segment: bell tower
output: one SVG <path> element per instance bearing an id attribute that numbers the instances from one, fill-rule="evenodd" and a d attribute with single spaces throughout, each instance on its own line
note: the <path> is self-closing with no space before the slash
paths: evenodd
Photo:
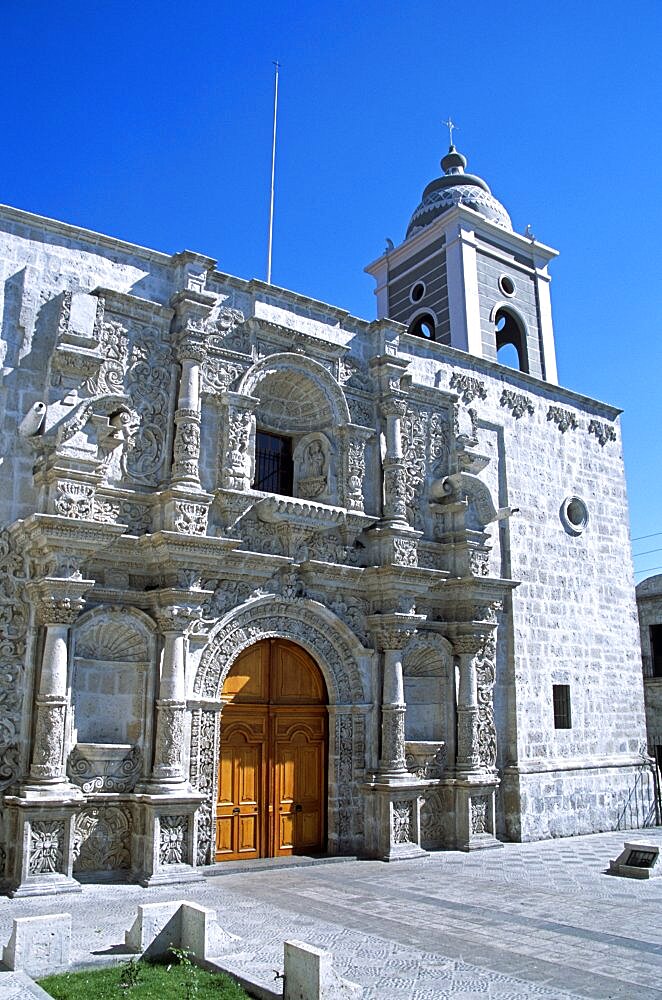
<path id="1" fill-rule="evenodd" d="M 515 234 L 508 214 L 482 178 L 466 172 L 467 160 L 452 144 L 441 162 L 443 174 L 428 184 L 410 221 L 403 243 L 389 249 L 365 269 L 375 278 L 378 315 L 407 325 L 407 333 L 515 368 L 545 381 L 557 383 L 557 376 L 551 306 L 548 264 L 558 253 L 529 234 Z"/>

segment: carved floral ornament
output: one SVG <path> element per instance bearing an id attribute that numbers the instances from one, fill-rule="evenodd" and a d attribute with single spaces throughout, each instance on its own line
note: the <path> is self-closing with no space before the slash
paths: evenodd
<path id="1" fill-rule="evenodd" d="M 464 403 L 468 404 L 476 398 L 487 399 L 487 392 L 484 382 L 475 377 L 462 372 L 454 372 L 451 377 L 450 382 L 450 388 L 457 390 Z"/>
<path id="2" fill-rule="evenodd" d="M 500 401 L 501 406 L 509 409 L 515 419 L 519 419 L 526 413 L 532 416 L 536 409 L 529 398 L 523 394 L 508 389 L 504 389 L 501 394 Z"/>
<path id="3" fill-rule="evenodd" d="M 573 412 L 554 405 L 548 407 L 547 420 L 555 423 L 561 433 L 565 433 L 569 429 L 577 429 L 579 425 L 577 417 Z"/>
<path id="4" fill-rule="evenodd" d="M 596 419 L 592 419 L 589 424 L 588 431 L 596 437 L 601 447 L 604 447 L 609 440 L 613 442 L 617 440 L 617 436 L 615 428 L 610 424 L 600 421 Z"/>

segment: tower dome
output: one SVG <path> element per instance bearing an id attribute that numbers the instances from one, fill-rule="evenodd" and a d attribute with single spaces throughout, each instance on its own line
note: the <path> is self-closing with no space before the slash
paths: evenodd
<path id="1" fill-rule="evenodd" d="M 432 181 L 425 189 L 420 203 L 412 215 L 406 234 L 408 238 L 431 223 L 445 212 L 461 203 L 507 231 L 512 231 L 512 224 L 509 215 L 503 206 L 492 194 L 486 182 L 478 176 L 465 173 L 467 159 L 451 145 L 447 154 L 442 158 L 441 163 L 444 175 Z"/>

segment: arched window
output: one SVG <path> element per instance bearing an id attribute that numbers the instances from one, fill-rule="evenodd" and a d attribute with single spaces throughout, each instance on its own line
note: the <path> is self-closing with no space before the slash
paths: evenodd
<path id="1" fill-rule="evenodd" d="M 526 337 L 525 332 L 520 322 L 508 308 L 499 308 L 494 318 L 496 338 L 497 361 L 501 364 L 528 373 L 529 369 L 526 345 Z"/>
<path id="2" fill-rule="evenodd" d="M 409 326 L 408 333 L 429 340 L 435 340 L 435 322 L 433 317 L 428 313 L 422 313 L 415 317 Z"/>

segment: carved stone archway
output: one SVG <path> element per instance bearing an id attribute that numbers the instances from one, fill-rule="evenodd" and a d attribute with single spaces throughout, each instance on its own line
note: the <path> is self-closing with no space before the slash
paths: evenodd
<path id="1" fill-rule="evenodd" d="M 370 656 L 372 651 L 365 649 L 349 628 L 324 606 L 312 600 L 266 596 L 251 601 L 234 609 L 213 628 L 194 680 L 190 753 L 191 783 L 207 797 L 199 811 L 197 852 L 198 864 L 209 863 L 214 853 L 214 807 L 221 733 L 221 691 L 228 672 L 240 653 L 258 641 L 269 638 L 285 638 L 308 650 L 318 665 L 326 683 L 329 699 L 328 839 L 330 852 L 338 853 L 357 849 L 362 843 L 362 803 L 357 788 L 365 773 L 365 719 L 368 685 L 361 672 L 360 660 Z"/>

